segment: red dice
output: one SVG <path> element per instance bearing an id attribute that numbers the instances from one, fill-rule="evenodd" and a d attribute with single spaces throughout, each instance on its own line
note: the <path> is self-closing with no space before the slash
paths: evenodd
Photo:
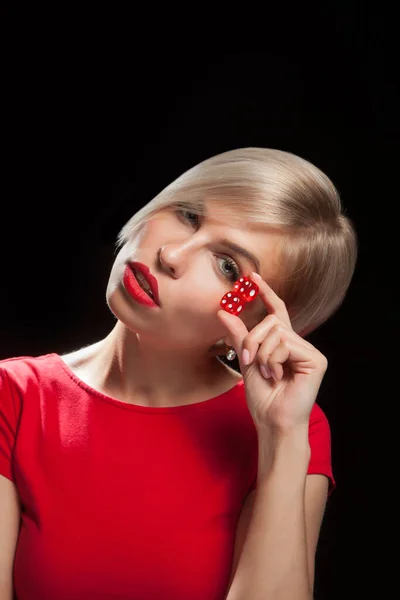
<path id="1" fill-rule="evenodd" d="M 232 291 L 225 293 L 220 302 L 220 306 L 225 310 L 230 313 L 236 315 L 240 314 L 246 302 L 238 296 L 239 295 Z"/>
<path id="2" fill-rule="evenodd" d="M 256 297 L 259 291 L 259 287 L 247 277 L 242 277 L 237 281 L 235 282 L 233 290 L 226 293 L 222 298 L 220 302 L 221 308 L 234 315 L 239 315 L 243 309 L 246 303 L 253 301 Z"/>
<path id="3" fill-rule="evenodd" d="M 259 291 L 259 287 L 252 281 L 246 277 L 241 277 L 234 285 L 234 291 L 242 298 L 247 302 L 252 302 L 257 295 Z"/>

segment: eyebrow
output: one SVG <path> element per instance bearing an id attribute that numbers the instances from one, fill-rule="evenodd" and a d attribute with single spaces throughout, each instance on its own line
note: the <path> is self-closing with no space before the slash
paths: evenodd
<path id="1" fill-rule="evenodd" d="M 251 252 L 240 246 L 227 239 L 221 239 L 218 243 L 224 246 L 233 252 L 241 256 L 254 265 L 256 272 L 260 274 L 260 262 L 256 256 L 251 253 Z M 203 213 L 206 218 L 208 217 L 208 213 L 205 205 L 204 200 L 200 202 L 201 210 L 204 211 Z"/>
<path id="2" fill-rule="evenodd" d="M 255 256 L 250 252 L 242 247 L 234 243 L 227 239 L 219 240 L 219 243 L 229 249 L 233 252 L 242 256 L 249 261 L 254 265 L 257 272 L 260 273 L 260 263 L 256 256 Z"/>

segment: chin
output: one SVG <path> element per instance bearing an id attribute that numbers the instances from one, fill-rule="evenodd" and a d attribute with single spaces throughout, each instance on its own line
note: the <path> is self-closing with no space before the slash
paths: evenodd
<path id="1" fill-rule="evenodd" d="M 140 315 L 136 313 L 129 300 L 125 295 L 124 291 L 121 288 L 117 287 L 111 294 L 107 290 L 106 299 L 107 304 L 111 312 L 117 320 L 133 333 L 141 333 L 140 320 Z"/>

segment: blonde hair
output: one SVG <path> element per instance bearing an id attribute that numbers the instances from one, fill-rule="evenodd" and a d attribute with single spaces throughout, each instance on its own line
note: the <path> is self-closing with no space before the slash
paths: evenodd
<path id="1" fill-rule="evenodd" d="M 314 330 L 334 314 L 343 302 L 354 272 L 358 251 L 358 238 L 351 219 L 344 214 L 338 192 L 330 179 L 313 164 L 293 154 L 275 149 L 245 148 L 228 151 L 207 159 L 185 172 L 136 213 L 123 227 L 118 235 L 117 248 L 133 237 L 156 212 L 175 205 L 201 215 L 204 200 L 213 201 L 213 217 L 218 218 L 218 204 L 231 208 L 231 221 L 241 227 L 247 222 L 265 225 L 265 232 L 279 233 L 282 237 L 281 254 L 281 275 L 277 281 L 268 282 L 285 303 L 288 309 L 294 331 L 303 336 Z"/>

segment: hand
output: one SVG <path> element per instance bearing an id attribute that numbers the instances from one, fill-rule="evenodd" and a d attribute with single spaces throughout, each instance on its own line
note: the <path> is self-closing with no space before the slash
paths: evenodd
<path id="1" fill-rule="evenodd" d="M 308 426 L 309 416 L 327 368 L 327 359 L 323 354 L 293 331 L 287 309 L 284 302 L 258 274 L 251 273 L 249 277 L 259 286 L 259 295 L 269 314 L 249 332 L 241 318 L 220 309 L 217 314 L 220 320 L 224 325 L 237 353 L 243 377 L 248 408 L 257 427 L 266 425 L 286 432 L 298 426 Z M 244 349 L 249 352 L 249 364 L 245 364 L 242 353 Z M 267 378 L 262 374 L 261 365 L 271 372 L 271 377 Z"/>

